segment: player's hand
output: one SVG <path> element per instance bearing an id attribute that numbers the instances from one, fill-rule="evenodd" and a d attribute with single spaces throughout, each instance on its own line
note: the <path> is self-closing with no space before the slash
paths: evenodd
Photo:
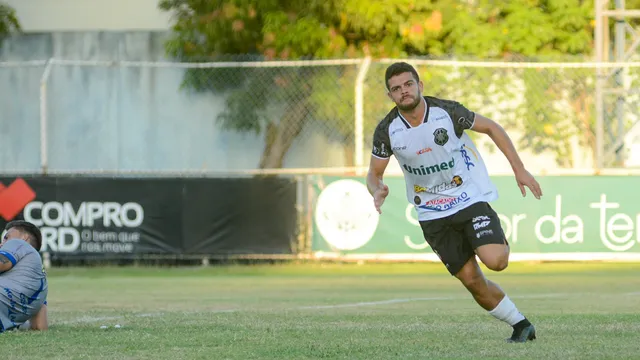
<path id="1" fill-rule="evenodd" d="M 389 189 L 387 185 L 383 185 L 383 186 L 379 188 L 374 192 L 373 196 L 374 200 L 374 204 L 377 211 L 381 214 L 381 208 L 385 200 L 389 193 Z"/>
<path id="2" fill-rule="evenodd" d="M 522 169 L 522 170 L 515 172 L 516 181 L 521 191 L 523 198 L 526 194 L 525 186 L 528 187 L 536 199 L 540 199 L 542 195 L 542 191 L 539 184 L 535 179 L 526 169 Z"/>

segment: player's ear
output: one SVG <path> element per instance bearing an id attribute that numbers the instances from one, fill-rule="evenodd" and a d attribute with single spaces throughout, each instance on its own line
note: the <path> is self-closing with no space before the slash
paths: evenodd
<path id="1" fill-rule="evenodd" d="M 418 83 L 418 85 L 420 93 L 422 93 L 424 88 L 424 86 L 422 81 L 421 79 Z"/>
<path id="2" fill-rule="evenodd" d="M 393 98 L 390 91 L 389 92 L 388 90 L 387 95 L 389 98 L 390 99 L 393 101 L 395 100 Z"/>

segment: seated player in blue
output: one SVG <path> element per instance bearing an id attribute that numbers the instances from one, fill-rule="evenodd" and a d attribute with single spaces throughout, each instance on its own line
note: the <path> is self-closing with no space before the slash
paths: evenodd
<path id="1" fill-rule="evenodd" d="M 42 236 L 40 231 L 34 224 L 19 220 L 10 222 L 5 227 L 6 232 L 0 245 L 0 332 L 17 329 L 48 330 L 47 304 L 48 284 L 39 250 L 42 244 Z"/>

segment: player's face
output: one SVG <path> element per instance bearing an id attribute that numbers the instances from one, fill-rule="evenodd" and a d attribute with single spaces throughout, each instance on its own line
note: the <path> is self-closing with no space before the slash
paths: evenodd
<path id="1" fill-rule="evenodd" d="M 12 238 L 18 238 L 19 232 L 12 228 L 6 232 L 2 238 L 2 241 L 0 242 L 0 246 L 4 245 L 6 241 L 7 241 Z"/>
<path id="2" fill-rule="evenodd" d="M 4 235 L 1 242 L 0 243 L 0 247 L 6 243 L 9 239 L 21 239 L 26 241 L 26 239 L 25 234 L 18 230 L 14 228 L 10 228 Z"/>
<path id="3" fill-rule="evenodd" d="M 409 72 L 405 72 L 392 77 L 389 80 L 389 90 L 388 95 L 394 102 L 400 110 L 407 111 L 412 110 L 420 104 L 423 87 L 422 82 L 418 82 L 413 76 L 413 74 Z"/>

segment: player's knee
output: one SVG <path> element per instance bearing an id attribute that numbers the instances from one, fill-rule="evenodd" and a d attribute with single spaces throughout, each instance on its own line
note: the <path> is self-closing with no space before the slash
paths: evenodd
<path id="1" fill-rule="evenodd" d="M 491 258 L 484 261 L 483 262 L 490 270 L 497 271 L 501 271 L 505 270 L 508 266 L 508 256 L 497 256 Z"/>

